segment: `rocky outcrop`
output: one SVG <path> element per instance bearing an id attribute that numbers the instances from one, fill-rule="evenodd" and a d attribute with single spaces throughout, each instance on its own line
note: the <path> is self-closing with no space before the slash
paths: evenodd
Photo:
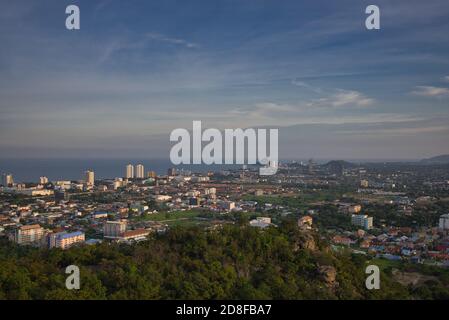
<path id="1" fill-rule="evenodd" d="M 315 240 L 313 236 L 310 232 L 304 232 L 301 236 L 299 240 L 295 243 L 295 247 L 294 250 L 297 251 L 301 249 L 305 249 L 313 251 L 319 250 Z"/>
<path id="2" fill-rule="evenodd" d="M 336 280 L 336 276 L 337 274 L 336 269 L 332 266 L 319 266 L 318 268 L 318 272 L 320 276 L 321 279 L 325 282 L 327 286 L 332 287 L 333 287 L 337 284 Z"/>

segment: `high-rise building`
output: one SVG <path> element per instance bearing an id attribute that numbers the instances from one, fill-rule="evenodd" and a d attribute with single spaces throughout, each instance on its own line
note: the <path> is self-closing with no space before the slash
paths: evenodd
<path id="1" fill-rule="evenodd" d="M 88 170 L 85 173 L 85 180 L 87 185 L 93 186 L 94 184 L 95 178 L 94 171 Z"/>
<path id="2" fill-rule="evenodd" d="M 372 229 L 373 225 L 373 217 L 369 217 L 366 215 L 352 215 L 351 221 L 353 225 L 359 226 L 362 227 L 367 230 L 370 229 Z"/>
<path id="3" fill-rule="evenodd" d="M 16 229 L 15 232 L 14 237 L 14 241 L 19 244 L 29 244 L 36 243 L 42 240 L 44 236 L 44 230 L 40 225 L 36 224 L 32 225 L 28 225 L 22 226 Z"/>
<path id="4" fill-rule="evenodd" d="M 174 168 L 169 168 L 167 172 L 167 175 L 170 176 L 175 176 L 176 174 L 176 169 Z"/>
<path id="5" fill-rule="evenodd" d="M 129 163 L 126 167 L 125 178 L 129 179 L 133 179 L 134 177 L 134 166 L 130 164 Z"/>
<path id="6" fill-rule="evenodd" d="M 127 226 L 127 222 L 126 220 L 123 220 L 119 221 L 107 221 L 104 225 L 104 237 L 113 239 L 115 238 L 119 238 L 122 233 L 126 231 Z"/>
<path id="7" fill-rule="evenodd" d="M 47 177 L 43 176 L 41 177 L 40 178 L 40 184 L 47 184 L 49 181 Z"/>
<path id="8" fill-rule="evenodd" d="M 144 166 L 142 164 L 138 164 L 137 166 L 136 164 L 136 178 L 141 179 L 145 178 L 144 177 Z"/>
<path id="9" fill-rule="evenodd" d="M 9 187 L 13 185 L 14 183 L 12 174 L 3 174 L 2 176 L 1 185 L 3 185 L 5 187 Z"/>

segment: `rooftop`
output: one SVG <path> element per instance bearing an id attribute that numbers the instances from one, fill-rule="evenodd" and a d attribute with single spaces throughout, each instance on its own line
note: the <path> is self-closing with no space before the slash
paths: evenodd
<path id="1" fill-rule="evenodd" d="M 20 228 L 22 231 L 27 230 L 37 229 L 41 228 L 41 226 L 37 224 L 32 224 L 34 225 L 29 225 L 21 226 Z"/>

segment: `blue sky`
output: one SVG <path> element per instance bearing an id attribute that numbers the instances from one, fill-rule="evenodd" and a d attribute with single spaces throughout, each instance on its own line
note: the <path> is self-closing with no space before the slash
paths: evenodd
<path id="1" fill-rule="evenodd" d="M 449 152 L 449 4 L 448 0 L 366 1 L 268 1 L 256 0 L 150 1 L 0 0 L 0 143 L 1 157 L 71 157 L 162 158 L 168 156 L 170 131 L 177 127 L 191 128 L 192 120 L 202 120 L 204 126 L 222 128 L 270 126 L 280 128 L 280 156 L 284 158 L 401 159 L 415 159 Z M 381 11 L 381 30 L 369 31 L 364 28 L 365 9 L 368 4 L 377 4 Z M 65 30 L 65 7 L 70 4 L 78 4 L 81 11 L 81 31 Z"/>

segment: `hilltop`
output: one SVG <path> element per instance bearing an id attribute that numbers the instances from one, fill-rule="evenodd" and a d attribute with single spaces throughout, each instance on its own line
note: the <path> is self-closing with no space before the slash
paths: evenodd
<path id="1" fill-rule="evenodd" d="M 420 163 L 425 164 L 449 164 L 449 154 L 445 154 L 447 155 L 441 155 L 433 157 L 426 159 L 421 160 Z"/>

